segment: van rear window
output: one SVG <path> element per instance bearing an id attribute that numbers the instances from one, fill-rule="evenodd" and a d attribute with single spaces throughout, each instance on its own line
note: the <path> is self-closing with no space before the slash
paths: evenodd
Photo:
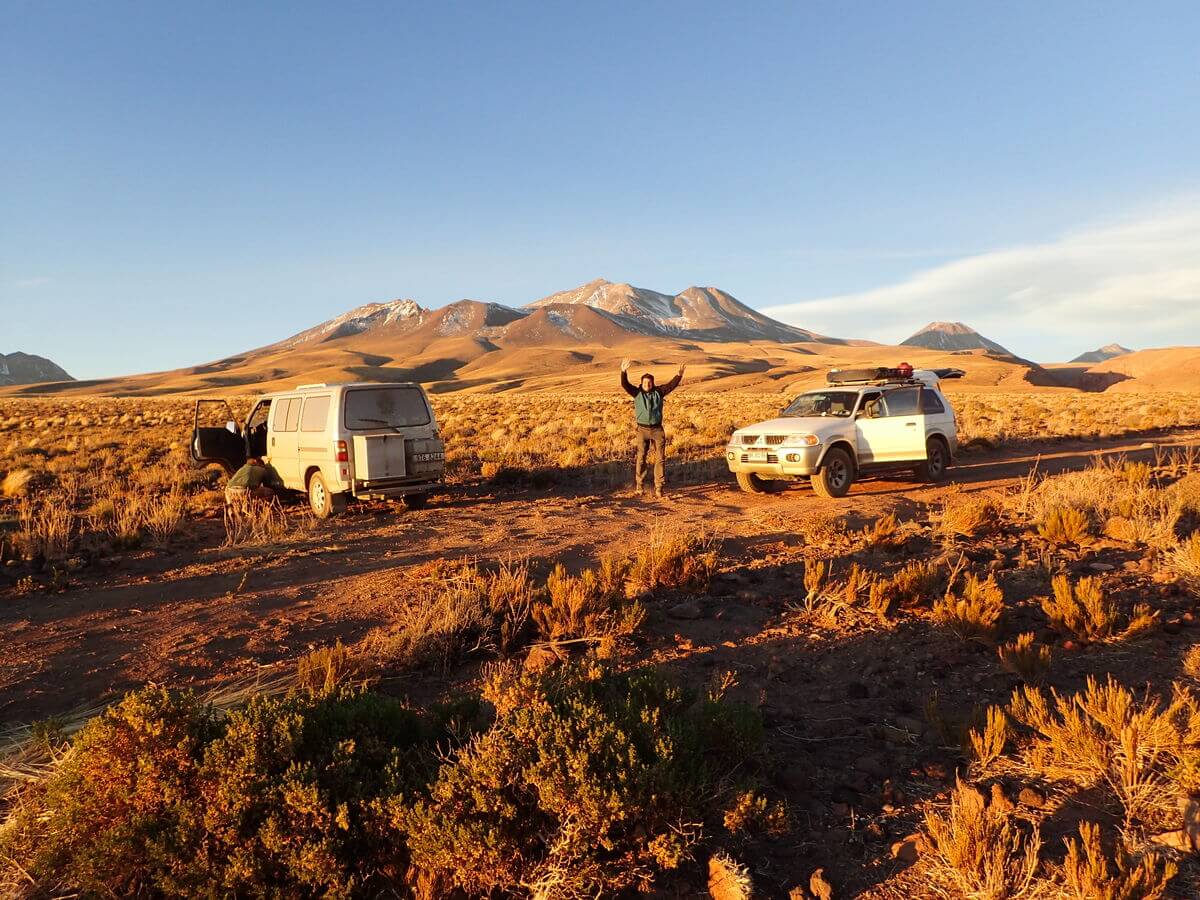
<path id="1" fill-rule="evenodd" d="M 389 427 L 395 428 L 425 425 L 430 422 L 430 415 L 423 393 L 416 387 L 382 387 L 351 390 L 346 393 L 344 408 L 344 420 L 346 429 L 361 430 Z"/>

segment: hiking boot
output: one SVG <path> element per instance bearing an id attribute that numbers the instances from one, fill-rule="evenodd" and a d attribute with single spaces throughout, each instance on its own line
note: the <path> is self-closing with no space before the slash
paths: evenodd
<path id="1" fill-rule="evenodd" d="M 660 486 L 656 486 L 654 490 L 654 497 L 661 500 L 664 496 L 663 488 Z"/>

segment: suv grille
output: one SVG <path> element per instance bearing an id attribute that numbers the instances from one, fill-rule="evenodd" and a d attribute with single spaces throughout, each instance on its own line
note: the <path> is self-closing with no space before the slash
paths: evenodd
<path id="1" fill-rule="evenodd" d="M 786 439 L 786 435 L 767 435 L 765 439 L 767 445 L 782 445 Z"/>
<path id="2" fill-rule="evenodd" d="M 759 436 L 757 435 L 742 435 L 741 440 L 742 445 L 751 445 L 757 443 Z"/>
<path id="3" fill-rule="evenodd" d="M 757 462 L 765 462 L 769 464 L 773 464 L 778 463 L 778 455 L 773 453 L 767 453 L 764 461 L 761 457 L 756 457 L 754 461 Z M 748 454 L 741 454 L 741 462 L 746 463 L 751 461 Z"/>

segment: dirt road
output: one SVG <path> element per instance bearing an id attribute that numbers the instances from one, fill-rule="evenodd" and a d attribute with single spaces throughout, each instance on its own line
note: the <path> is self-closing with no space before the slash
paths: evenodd
<path id="1" fill-rule="evenodd" d="M 923 518 L 955 484 L 967 491 L 1011 489 L 1034 468 L 1050 473 L 1088 465 L 1096 453 L 1151 458 L 1157 450 L 1200 442 L 1200 431 L 1188 430 L 1144 440 L 1048 443 L 1009 450 L 964 454 L 945 485 L 927 486 L 893 476 L 859 483 L 843 501 L 824 501 L 800 484 L 779 495 L 746 495 L 728 480 L 680 488 L 666 502 L 624 494 L 572 493 L 569 485 L 552 490 L 495 490 L 485 484 L 454 488 L 425 511 L 407 512 L 369 505 L 272 548 L 233 551 L 219 548 L 223 535 L 218 518 L 196 523 L 190 537 L 173 548 L 149 551 L 81 571 L 63 593 L 20 595 L 10 583 L 0 581 L 0 722 L 25 722 L 102 702 L 146 681 L 206 687 L 228 679 L 278 672 L 299 654 L 339 638 L 350 645 L 390 619 L 410 588 L 412 567 L 436 558 L 526 558 L 535 563 L 561 561 L 572 567 L 642 538 L 652 528 L 705 532 L 721 540 L 728 565 L 739 566 L 797 544 L 796 534 L 814 513 L 836 511 L 854 528 L 892 510 L 902 519 Z"/>

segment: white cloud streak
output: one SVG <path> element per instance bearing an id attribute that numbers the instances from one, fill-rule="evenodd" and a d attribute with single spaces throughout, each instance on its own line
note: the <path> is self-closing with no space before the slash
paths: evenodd
<path id="1" fill-rule="evenodd" d="M 1017 353 L 1048 361 L 1065 358 L 1114 340 L 1135 348 L 1200 343 L 1200 200 L 1162 212 L 1118 223 L 1081 230 L 1044 243 L 982 253 L 925 270 L 898 283 L 857 293 L 817 298 L 768 308 L 764 312 L 783 321 L 832 335 L 897 343 L 931 320 L 961 320 Z"/>

